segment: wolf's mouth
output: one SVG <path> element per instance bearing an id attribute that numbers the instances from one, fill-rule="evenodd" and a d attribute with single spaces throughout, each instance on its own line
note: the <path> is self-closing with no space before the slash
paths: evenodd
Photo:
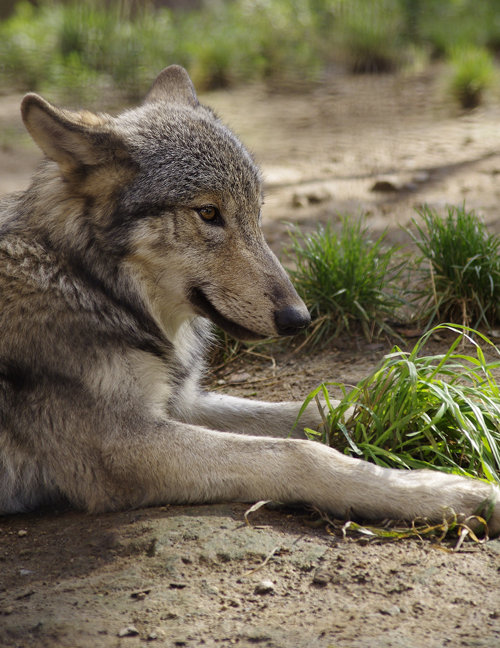
<path id="1" fill-rule="evenodd" d="M 209 319 L 223 330 L 233 337 L 243 341 L 253 341 L 265 339 L 267 336 L 254 332 L 228 319 L 219 312 L 206 296 L 200 288 L 192 288 L 190 296 L 190 300 L 192 304 L 199 313 Z"/>

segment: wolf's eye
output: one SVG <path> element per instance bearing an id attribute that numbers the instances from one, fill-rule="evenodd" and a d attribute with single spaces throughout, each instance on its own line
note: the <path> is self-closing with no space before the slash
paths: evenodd
<path id="1" fill-rule="evenodd" d="M 206 205 L 196 210 L 197 212 L 203 220 L 214 223 L 221 223 L 221 217 L 220 212 L 215 206 L 211 205 Z"/>

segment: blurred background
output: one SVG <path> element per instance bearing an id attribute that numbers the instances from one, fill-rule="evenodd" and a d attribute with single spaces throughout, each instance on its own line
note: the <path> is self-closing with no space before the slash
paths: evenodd
<path id="1" fill-rule="evenodd" d="M 500 12 L 498 0 L 308 0 L 108 0 L 80 2 L 45 0 L 1 0 L 0 8 L 0 69 L 2 85 L 21 90 L 56 90 L 68 96 L 95 95 L 110 87 L 132 100 L 142 96 L 156 73 L 166 62 L 175 61 L 188 69 L 198 89 L 226 88 L 250 81 L 263 80 L 280 85 L 319 83 L 340 67 L 353 74 L 394 73 L 401 70 L 416 71 L 437 60 L 447 61 L 453 68 L 453 92 L 466 109 L 481 103 L 482 95 L 493 83 L 495 55 L 500 51 Z"/>
<path id="2" fill-rule="evenodd" d="M 411 227 L 415 207 L 427 202 L 438 208 L 467 201 L 468 207 L 479 209 L 493 229 L 499 229 L 497 176 L 500 172 L 500 91 L 499 87 L 500 7 L 498 0 L 223 0 L 108 0 L 75 2 L 0 0 L 0 194 L 24 188 L 40 157 L 20 124 L 18 104 L 25 91 L 37 91 L 56 104 L 116 112 L 141 100 L 160 69 L 174 62 L 186 66 L 201 97 L 240 135 L 262 164 L 267 186 L 266 227 L 271 242 L 279 252 L 285 220 L 311 227 L 316 222 L 337 221 L 339 214 L 365 214 L 376 230 L 388 228 L 395 239 L 406 239 L 400 225 Z"/>

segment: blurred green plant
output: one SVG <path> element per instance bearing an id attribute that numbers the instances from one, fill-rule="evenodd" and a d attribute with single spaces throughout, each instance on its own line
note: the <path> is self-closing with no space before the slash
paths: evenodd
<path id="1" fill-rule="evenodd" d="M 17 5 L 15 14 L 8 20 L 0 23 L 0 72 L 5 82 L 9 83 L 12 87 L 24 90 L 37 90 L 46 79 L 57 37 L 47 23 L 44 29 L 40 29 L 40 24 L 35 18 L 37 11 L 32 5 L 26 2 L 22 2 Z"/>
<path id="2" fill-rule="evenodd" d="M 398 69 L 403 59 L 403 43 L 402 39 L 403 25 L 403 13 L 400 0 L 380 0 L 374 1 L 354 0 L 346 4 L 339 16 L 338 27 L 341 48 L 347 58 L 351 70 L 355 73 L 372 73 L 393 72 Z"/>
<path id="3" fill-rule="evenodd" d="M 421 281 L 413 296 L 419 305 L 419 317 L 430 325 L 436 320 L 443 322 L 454 322 L 475 327 L 483 323 L 488 329 L 500 321 L 500 237 L 489 233 L 483 221 L 473 211 L 466 211 L 465 206 L 447 206 L 447 214 L 444 218 L 426 204 L 421 210 L 417 210 L 423 221 L 423 226 L 414 221 L 419 237 L 409 232 L 422 255 L 416 262 Z"/>
<path id="4" fill-rule="evenodd" d="M 20 1 L 13 16 L 0 24 L 0 75 L 6 83 L 21 90 L 38 90 L 50 87 L 70 95 L 107 86 L 117 89 L 132 99 L 142 96 L 160 69 L 173 62 L 186 66 L 200 90 L 218 88 L 243 80 L 265 78 L 313 80 L 318 76 L 321 65 L 321 51 L 324 46 L 324 22 L 320 16 L 332 15 L 327 0 L 243 0 L 218 4 L 200 11 L 174 12 L 164 8 L 154 9 L 152 2 L 137 6 L 130 1 L 105 3 L 90 0 L 86 2 L 51 3 L 42 1 L 39 8 Z"/>
<path id="5" fill-rule="evenodd" d="M 463 109 L 471 109 L 480 105 L 484 97 L 484 92 L 492 86 L 496 76 L 493 56 L 487 49 L 470 46 L 465 47 L 459 46 L 452 48 L 450 54 L 451 77 L 449 84 L 451 92 Z"/>
<path id="6" fill-rule="evenodd" d="M 417 20 L 416 38 L 431 45 L 436 55 L 444 56 L 457 47 L 466 48 L 470 46 L 489 48 L 494 51 L 500 43 L 500 12 L 497 0 L 432 0 L 402 0 L 409 5 L 414 2 L 416 6 Z"/>
<path id="7" fill-rule="evenodd" d="M 87 90 L 97 92 L 100 87 L 113 85 L 132 98 L 143 95 L 165 60 L 171 60 L 174 51 L 172 22 L 168 10 L 155 12 L 148 4 L 131 15 L 130 5 L 125 2 L 103 6 L 94 0 L 87 3 L 43 4 L 37 9 L 25 2 L 18 3 L 14 16 L 0 24 L 0 73 L 5 81 L 22 90 L 39 90 L 49 87 L 58 89 L 72 96 L 78 92 L 86 94 Z"/>
<path id="8" fill-rule="evenodd" d="M 460 0 L 354 0 L 348 3 L 343 0 L 236 0 L 206 4 L 200 11 L 172 11 L 165 8 L 155 8 L 152 2 L 137 3 L 132 0 L 113 0 L 101 4 L 98 0 L 57 2 L 53 0 L 39 0 L 37 8 L 28 2 L 17 2 L 15 14 L 0 23 L 0 80 L 20 90 L 54 89 L 59 94 L 91 92 L 97 95 L 109 87 L 132 99 L 142 96 L 159 70 L 173 62 L 186 66 L 199 89 L 211 89 L 253 79 L 268 79 L 274 87 L 282 83 L 309 84 L 318 80 L 331 63 L 341 56 L 355 72 L 393 71 L 426 52 L 426 43 L 441 53 L 449 52 L 453 46 L 499 47 L 500 43 L 500 13 L 495 0 Z"/>

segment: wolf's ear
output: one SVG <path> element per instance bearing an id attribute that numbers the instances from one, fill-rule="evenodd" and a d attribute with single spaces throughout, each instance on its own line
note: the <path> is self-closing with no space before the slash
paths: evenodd
<path id="1" fill-rule="evenodd" d="M 145 99 L 145 103 L 151 103 L 160 102 L 170 104 L 177 104 L 197 107 L 199 103 L 193 84 L 187 72 L 183 67 L 177 65 L 173 65 L 166 68 L 158 75 Z"/>
<path id="2" fill-rule="evenodd" d="M 49 158 L 58 163 L 64 176 L 85 166 L 99 164 L 106 161 L 113 155 L 123 158 L 126 154 L 112 139 L 116 139 L 106 127 L 106 119 L 89 112 L 73 112 L 55 107 L 38 95 L 31 93 L 24 97 L 21 106 L 21 112 L 24 123 L 31 136 Z"/>

